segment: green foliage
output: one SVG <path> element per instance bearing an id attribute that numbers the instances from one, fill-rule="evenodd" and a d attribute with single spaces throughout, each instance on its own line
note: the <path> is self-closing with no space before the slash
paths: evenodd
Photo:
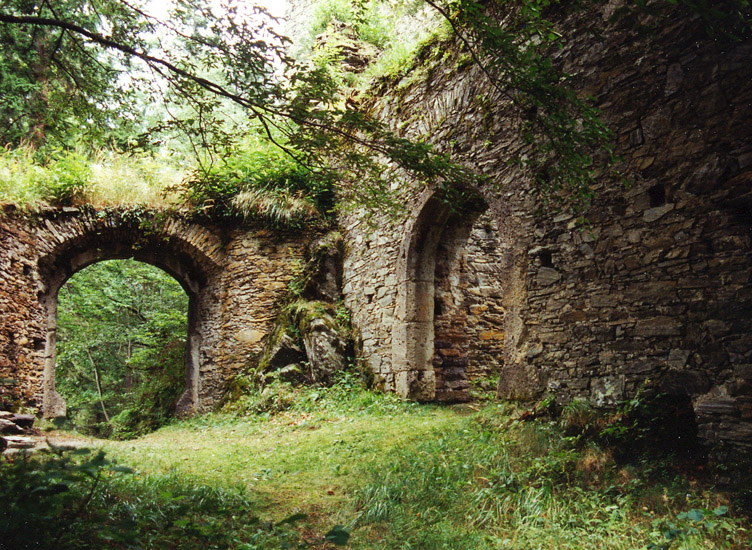
<path id="1" fill-rule="evenodd" d="M 576 435 L 593 435 L 598 432 L 602 426 L 604 418 L 604 414 L 595 409 L 589 401 L 581 399 L 574 399 L 563 407 L 561 411 L 560 424 L 565 433 L 571 436 Z"/>
<path id="2" fill-rule="evenodd" d="M 96 264 L 75 275 L 60 291 L 58 309 L 57 388 L 66 399 L 68 407 L 68 418 L 75 429 L 101 436 L 130 437 L 156 429 L 171 417 L 176 400 L 184 389 L 187 296 L 177 282 L 161 270 L 135 261 L 109 261 Z"/>
<path id="3" fill-rule="evenodd" d="M 254 514 L 255 503 L 241 486 L 218 487 L 196 484 L 192 479 L 174 474 L 117 476 L 112 474 L 133 472 L 107 459 L 102 451 L 52 447 L 52 452 L 0 459 L 0 496 L 4 500 L 0 512 L 0 532 L 3 548 L 26 548 L 76 550 L 84 548 L 205 549 L 272 550 L 282 548 L 309 548 L 297 527 L 307 519 L 306 514 L 296 513 L 278 522 L 262 521 Z M 336 545 L 345 545 L 350 534 L 339 525 L 321 537 Z"/>
<path id="4" fill-rule="evenodd" d="M 18 149 L 7 149 L 0 152 L 0 202 L 16 204 L 19 208 L 27 208 L 39 205 L 46 198 L 42 184 L 45 177 L 44 168 L 35 162 L 32 150 L 20 148 Z"/>
<path id="5" fill-rule="evenodd" d="M 313 388 L 303 389 L 293 403 L 291 409 L 301 413 L 313 413 L 322 411 L 332 415 L 340 415 L 360 417 L 376 417 L 391 416 L 399 413 L 416 412 L 419 406 L 414 403 L 404 402 L 395 395 L 378 392 L 368 388 L 358 373 L 345 371 L 337 374 L 333 384 L 327 388 Z"/>
<path id="6" fill-rule="evenodd" d="M 297 47 L 297 53 L 303 55 L 312 48 L 316 37 L 330 29 L 331 24 L 335 22 L 344 23 L 354 31 L 355 39 L 382 49 L 395 39 L 393 26 L 395 18 L 401 10 L 399 5 L 394 4 L 387 7 L 385 3 L 377 1 L 323 0 L 315 4 L 305 32 L 301 42 Z"/>
<path id="7" fill-rule="evenodd" d="M 393 415 L 416 409 L 417 404 L 401 401 L 395 394 L 386 394 L 369 389 L 360 374 L 350 371 L 335 373 L 331 386 L 325 388 L 297 387 L 287 383 L 275 381 L 259 389 L 258 384 L 250 383 L 245 387 L 245 391 L 234 401 L 226 403 L 225 410 L 237 414 L 249 415 L 258 414 L 268 417 L 285 411 L 291 411 L 304 414 L 325 413 L 329 415 L 343 415 L 359 417 L 370 416 L 376 417 Z"/>
<path id="8" fill-rule="evenodd" d="M 324 539 L 325 541 L 333 544 L 339 546 L 343 546 L 347 545 L 350 535 L 349 531 L 345 527 L 341 525 L 336 525 L 329 531 L 325 534 Z"/>
<path id="9" fill-rule="evenodd" d="M 652 458 L 657 461 L 670 457 L 681 462 L 688 469 L 704 469 L 706 464 L 706 450 L 699 442 L 694 414 L 689 397 L 685 395 L 669 395 L 658 392 L 646 385 L 633 398 L 622 403 L 615 409 L 597 409 L 589 401 L 576 399 L 564 406 L 561 410 L 549 409 L 547 413 L 554 417 L 560 414 L 558 422 L 564 433 L 580 446 L 594 443 L 608 450 L 619 463 L 628 463 Z"/>
<path id="10" fill-rule="evenodd" d="M 67 0 L 70 9 L 56 14 L 46 3 L 31 14 L 22 0 L 15 0 L 0 10 L 0 22 L 13 33 L 65 37 L 51 53 L 53 59 L 67 59 L 81 50 L 98 57 L 107 75 L 126 70 L 128 86 L 104 85 L 82 100 L 111 114 L 125 98 L 110 98 L 107 93 L 133 92 L 143 98 L 146 112 L 159 114 L 145 117 L 155 123 L 140 135 L 131 135 L 122 146 L 140 148 L 166 135 L 182 135 L 183 150 L 191 151 L 200 169 L 188 192 L 197 208 L 214 208 L 224 217 L 230 198 L 240 189 L 213 176 L 213 166 L 228 155 L 241 137 L 253 132 L 285 152 L 313 178 L 326 182 L 352 182 L 340 196 L 374 208 L 396 209 L 401 205 L 391 194 L 380 158 L 386 158 L 401 168 L 415 172 L 422 182 L 444 181 L 448 187 L 472 178 L 471 172 L 456 166 L 427 146 L 396 138 L 387 126 L 345 107 L 336 81 L 325 69 L 294 61 L 285 51 L 286 40 L 273 32 L 265 19 L 245 4 L 228 0 L 219 10 L 210 0 L 175 1 L 167 19 L 145 15 L 151 7 L 114 0 L 97 0 L 95 9 L 90 0 Z M 62 89 L 79 89 L 69 73 L 49 75 L 49 81 Z M 258 207 L 258 193 L 244 204 L 251 210 Z M 49 116 L 49 103 L 38 110 Z M 9 40 L 11 56 L 17 44 Z M 291 197 L 279 192 L 283 203 Z M 12 94 L 25 98 L 15 87 Z M 79 103 L 68 97 L 72 105 Z"/>
<path id="11" fill-rule="evenodd" d="M 123 134 L 134 130 L 136 118 L 141 114 L 137 105 L 138 89 L 120 84 L 120 73 L 128 68 L 128 63 L 118 63 L 114 57 L 105 53 L 97 55 L 74 33 L 52 28 L 43 29 L 3 22 L 0 26 L 0 94 L 3 98 L 0 108 L 0 147 L 27 143 L 36 148 L 45 144 L 59 147 L 71 145 L 84 135 L 88 141 L 101 144 L 122 139 Z M 10 14 L 54 19 L 60 16 L 76 21 L 84 29 L 95 32 L 102 30 L 103 24 L 111 26 L 112 37 L 116 39 L 138 35 L 145 30 L 146 22 L 136 20 L 117 2 L 78 0 L 59 0 L 53 4 L 29 2 L 24 0 L 5 0 L 0 15 Z"/>
<path id="12" fill-rule="evenodd" d="M 454 429 L 437 432 L 397 451 L 383 464 L 370 467 L 370 482 L 358 493 L 358 529 L 373 529 L 383 533 L 378 548 L 475 548 L 479 549 L 514 548 L 604 548 L 625 549 L 650 545 L 672 525 L 681 530 L 682 548 L 726 548 L 745 538 L 743 527 L 738 520 L 729 519 L 722 525 L 712 524 L 716 517 L 714 513 L 702 512 L 703 527 L 697 523 L 701 513 L 692 509 L 707 507 L 710 503 L 690 489 L 690 483 L 671 474 L 659 473 L 648 467 L 625 469 L 617 465 L 607 451 L 591 446 L 582 448 L 562 433 L 556 424 L 548 421 L 522 422 L 510 420 L 507 405 L 496 405 L 458 423 Z"/>
<path id="13" fill-rule="evenodd" d="M 174 474 L 163 474 L 133 477 L 113 483 L 96 502 L 97 510 L 89 516 L 92 523 L 100 521 L 105 535 L 100 540 L 148 549 L 174 548 L 193 549 L 206 548 L 210 549 L 269 550 L 280 548 L 305 548 L 304 543 L 294 525 L 305 519 L 305 515 L 292 516 L 279 522 L 262 521 L 254 514 L 255 502 L 242 487 L 230 484 L 227 488 L 197 484 L 191 478 Z"/>
<path id="14" fill-rule="evenodd" d="M 232 218 L 239 216 L 275 227 L 299 228 L 323 219 L 330 215 L 334 206 L 334 183 L 329 174 L 314 172 L 279 149 L 274 149 L 250 135 L 224 159 L 207 170 L 197 170 L 184 182 L 175 188 L 196 212 L 216 219 L 224 217 Z"/>
<path id="15" fill-rule="evenodd" d="M 84 199 L 86 192 L 91 188 L 93 179 L 91 165 L 88 159 L 78 151 L 67 151 L 57 150 L 52 152 L 43 163 L 39 163 L 30 149 L 25 148 L 0 152 L 0 202 L 13 202 L 22 207 L 33 207 L 45 202 L 60 206 L 69 206 L 81 203 Z"/>
<path id="16" fill-rule="evenodd" d="M 237 213 L 232 206 L 233 201 L 240 191 L 240 183 L 234 179 L 226 180 L 223 174 L 215 172 L 205 172 L 190 178 L 177 189 L 182 194 L 186 204 L 190 205 L 199 214 L 217 219 L 237 217 Z"/>
<path id="17" fill-rule="evenodd" d="M 78 449 L 51 446 L 51 451 L 41 451 L 32 456 L 22 454 L 0 458 L 0 497 L 4 505 L 0 508 L 0 539 L 4 548 L 76 548 L 81 537 L 89 537 L 99 529 L 96 525 L 86 519 L 92 508 L 92 502 L 102 490 L 102 483 L 110 472 L 129 473 L 130 469 L 121 467 L 106 459 L 103 452 L 93 452 L 88 449 Z"/>
<path id="18" fill-rule="evenodd" d="M 91 168 L 88 160 L 82 155 L 73 151 L 61 152 L 54 155 L 46 170 L 46 177 L 43 185 L 46 191 L 46 195 L 50 197 L 52 203 L 59 206 L 71 206 L 81 201 L 87 189 L 91 184 Z"/>
<path id="19" fill-rule="evenodd" d="M 46 204 L 68 205 L 85 203 L 100 206 L 146 205 L 160 207 L 175 201 L 168 196 L 168 189 L 182 177 L 176 165 L 171 159 L 145 154 L 126 155 L 109 149 L 84 149 L 80 147 L 69 150 L 49 150 L 43 155 L 28 147 L 19 147 L 0 150 L 0 203 L 12 203 L 21 208 L 34 209 Z"/>
<path id="20" fill-rule="evenodd" d="M 691 543 L 695 540 L 705 538 L 733 541 L 734 535 L 739 526 L 734 520 L 725 517 L 728 512 L 728 506 L 719 506 L 712 511 L 696 508 L 677 514 L 675 519 L 660 518 L 653 521 L 654 537 L 656 541 L 648 544 L 645 550 L 669 550 L 677 543 L 682 544 Z"/>

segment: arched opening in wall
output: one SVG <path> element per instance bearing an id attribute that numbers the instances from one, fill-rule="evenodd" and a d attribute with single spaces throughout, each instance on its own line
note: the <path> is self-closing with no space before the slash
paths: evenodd
<path id="1" fill-rule="evenodd" d="M 707 449 L 701 441 L 699 423 L 702 419 L 697 417 L 690 395 L 682 388 L 674 385 L 680 377 L 675 378 L 669 377 L 662 385 L 661 391 L 648 393 L 636 400 L 639 405 L 628 411 L 621 422 L 628 427 L 625 434 L 614 438 L 614 457 L 621 462 L 631 462 L 649 456 L 662 458 L 673 457 L 681 467 L 690 469 L 707 464 Z"/>
<path id="2" fill-rule="evenodd" d="M 184 390 L 176 405 L 176 416 L 184 417 L 194 413 L 217 399 L 216 385 L 206 383 L 206 378 L 212 375 L 213 350 L 206 350 L 207 336 L 212 337 L 211 331 L 219 272 L 220 243 L 212 233 L 197 226 L 187 226 L 173 218 L 157 218 L 125 212 L 98 212 L 86 211 L 47 220 L 46 231 L 50 233 L 40 240 L 41 253 L 37 261 L 38 300 L 46 315 L 43 371 L 41 381 L 42 413 L 47 419 L 66 415 L 65 401 L 56 389 L 57 312 L 59 291 L 72 276 L 94 264 L 110 260 L 135 260 L 158 268 L 173 277 L 188 296 Z"/>
<path id="3" fill-rule="evenodd" d="M 56 390 L 65 401 L 67 425 L 80 432 L 100 437 L 126 438 L 153 431 L 175 414 L 177 402 L 186 389 L 186 372 L 189 296 L 176 280 L 166 272 L 149 264 L 133 260 L 109 260 L 95 263 L 75 273 L 58 291 L 57 300 L 55 376 Z"/>
<path id="4" fill-rule="evenodd" d="M 474 223 L 487 206 L 477 197 L 464 201 L 462 208 L 435 195 L 426 201 L 408 231 L 402 250 L 398 294 L 393 333 L 392 360 L 396 390 L 402 397 L 423 401 L 441 401 L 448 402 L 467 401 L 470 397 L 468 375 L 469 334 L 467 329 L 468 311 L 468 277 L 466 245 Z"/>

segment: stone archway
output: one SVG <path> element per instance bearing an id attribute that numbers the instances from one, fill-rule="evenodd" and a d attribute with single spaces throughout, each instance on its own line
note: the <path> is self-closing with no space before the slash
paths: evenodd
<path id="1" fill-rule="evenodd" d="M 463 401 L 469 399 L 467 375 L 468 353 L 468 339 L 466 329 L 467 312 L 464 296 L 467 289 L 465 257 L 465 247 L 475 221 L 487 206 L 475 195 L 459 208 L 435 193 L 424 200 L 418 214 L 409 227 L 401 249 L 398 277 L 397 299 L 392 336 L 392 367 L 395 374 L 395 390 L 404 398 L 426 401 Z"/>
<path id="2" fill-rule="evenodd" d="M 185 389 L 177 404 L 176 413 L 182 416 L 193 413 L 199 404 L 202 337 L 204 333 L 207 314 L 207 297 L 212 293 L 211 282 L 217 270 L 217 261 L 211 255 L 219 250 L 219 244 L 211 233 L 204 228 L 185 226 L 170 220 L 144 225 L 143 220 L 126 218 L 117 212 L 101 217 L 80 219 L 74 225 L 68 220 L 64 230 L 48 223 L 47 230 L 54 238 L 38 261 L 39 304 L 44 308 L 46 322 L 43 379 L 42 412 L 45 417 L 65 415 L 65 402 L 55 388 L 56 345 L 57 333 L 57 306 L 59 290 L 73 274 L 99 261 L 131 258 L 157 267 L 171 275 L 183 288 L 189 297 Z"/>

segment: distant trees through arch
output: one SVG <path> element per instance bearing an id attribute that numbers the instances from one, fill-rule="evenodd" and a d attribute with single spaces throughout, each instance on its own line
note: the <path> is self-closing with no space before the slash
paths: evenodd
<path id="1" fill-rule="evenodd" d="M 175 279 L 159 268 L 133 260 L 110 260 L 96 263 L 74 274 L 58 291 L 55 371 L 56 389 L 65 401 L 67 411 L 66 418 L 71 427 L 88 434 L 100 436 L 128 437 L 153 430 L 175 413 L 176 404 L 186 385 L 186 356 L 188 296 Z"/>

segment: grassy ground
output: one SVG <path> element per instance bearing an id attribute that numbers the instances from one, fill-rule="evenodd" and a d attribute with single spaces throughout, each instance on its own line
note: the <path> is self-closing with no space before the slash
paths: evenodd
<path id="1" fill-rule="evenodd" d="M 108 454 L 142 472 L 176 475 L 200 484 L 231 487 L 241 485 L 252 494 L 260 516 L 276 522 L 300 511 L 322 520 L 321 526 L 352 521 L 345 508 L 361 484 L 366 465 L 380 463 L 396 450 L 424 437 L 438 429 L 450 429 L 464 412 L 449 408 L 425 407 L 389 402 L 387 407 L 372 411 L 335 412 L 295 410 L 243 418 L 226 415 L 212 415 L 166 427 L 157 432 L 134 441 L 105 443 Z"/>
<path id="2" fill-rule="evenodd" d="M 240 550 L 283 548 L 334 548 L 340 524 L 350 533 L 349 549 L 622 549 L 680 549 L 751 548 L 747 524 L 729 496 L 677 469 L 671 461 L 617 464 L 610 450 L 564 434 L 557 419 L 521 420 L 520 411 L 510 404 L 444 407 L 410 404 L 344 384 L 330 390 L 302 391 L 274 401 L 256 396 L 244 415 L 214 414 L 176 423 L 137 440 L 100 442 L 109 456 L 132 467 L 136 473 L 109 478 L 92 500 L 71 545 L 58 548 L 230 548 Z"/>

